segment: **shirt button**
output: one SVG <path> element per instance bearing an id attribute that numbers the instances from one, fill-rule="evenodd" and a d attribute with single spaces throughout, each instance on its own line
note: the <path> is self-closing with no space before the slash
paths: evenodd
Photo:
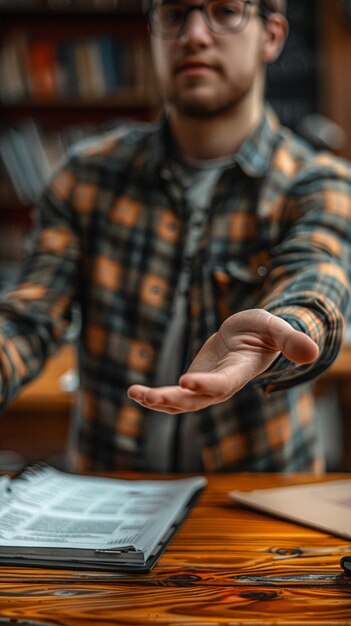
<path id="1" fill-rule="evenodd" d="M 139 350 L 139 357 L 143 360 L 147 360 L 148 356 L 148 354 L 146 350 L 142 348 L 142 349 Z"/>
<path id="2" fill-rule="evenodd" d="M 262 277 L 266 276 L 268 271 L 267 267 L 263 266 L 258 266 L 256 271 L 259 276 Z"/>

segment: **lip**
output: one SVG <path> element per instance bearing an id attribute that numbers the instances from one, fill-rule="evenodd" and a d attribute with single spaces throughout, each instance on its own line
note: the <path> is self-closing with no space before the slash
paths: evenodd
<path id="1" fill-rule="evenodd" d="M 202 76 L 206 75 L 215 71 L 215 68 L 211 65 L 207 63 L 199 61 L 188 61 L 179 65 L 176 69 L 176 73 L 185 75 L 190 76 Z"/>

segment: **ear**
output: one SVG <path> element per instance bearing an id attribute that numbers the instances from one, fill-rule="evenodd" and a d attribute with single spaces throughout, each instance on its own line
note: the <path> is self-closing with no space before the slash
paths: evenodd
<path id="1" fill-rule="evenodd" d="M 272 13 L 266 18 L 264 26 L 264 36 L 262 50 L 262 60 L 264 64 L 268 64 L 274 62 L 279 56 L 283 48 L 289 32 L 289 28 L 287 20 L 284 15 L 277 13 Z"/>

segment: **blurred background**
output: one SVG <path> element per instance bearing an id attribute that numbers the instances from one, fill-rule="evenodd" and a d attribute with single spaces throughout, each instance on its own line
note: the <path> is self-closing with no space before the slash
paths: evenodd
<path id="1" fill-rule="evenodd" d="M 147 31 L 141 10 L 142 0 L 0 0 L 0 290 L 6 288 L 16 276 L 25 237 L 32 225 L 34 206 L 53 169 L 73 143 L 89 135 L 107 130 L 130 118 L 144 120 L 152 119 L 157 115 L 159 104 L 151 63 Z M 268 69 L 267 97 L 283 122 L 320 150 L 326 149 L 351 160 L 351 79 L 349 65 L 351 54 L 351 0 L 288 0 L 290 32 L 286 47 L 278 62 Z M 0 421 L 0 468 L 19 464 L 24 460 L 47 459 L 58 462 L 66 439 L 72 398 L 77 381 L 75 376 L 74 349 L 63 350 L 49 365 L 43 377 L 30 385 Z M 315 385 L 320 409 L 320 424 L 330 470 L 351 470 L 351 351 L 347 339 L 345 349 L 332 370 Z M 76 329 L 72 327 L 73 344 Z"/>

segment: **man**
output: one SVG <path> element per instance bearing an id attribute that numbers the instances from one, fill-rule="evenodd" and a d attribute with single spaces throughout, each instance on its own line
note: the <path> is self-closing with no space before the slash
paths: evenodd
<path id="1" fill-rule="evenodd" d="M 323 460 L 316 432 L 312 392 L 308 383 L 331 364 L 340 347 L 349 298 L 351 179 L 349 165 L 326 154 L 317 155 L 284 128 L 264 102 L 265 66 L 278 58 L 288 31 L 282 0 L 184 0 L 172 2 L 153 0 L 148 13 L 154 63 L 164 102 L 164 115 L 153 125 L 131 124 L 106 137 L 76 148 L 54 177 L 40 204 L 39 216 L 17 287 L 5 298 L 0 310 L 2 401 L 4 405 L 39 371 L 47 355 L 64 340 L 73 301 L 79 304 L 83 316 L 78 345 L 80 387 L 68 453 L 70 470 L 128 468 L 173 471 L 321 471 Z"/>

